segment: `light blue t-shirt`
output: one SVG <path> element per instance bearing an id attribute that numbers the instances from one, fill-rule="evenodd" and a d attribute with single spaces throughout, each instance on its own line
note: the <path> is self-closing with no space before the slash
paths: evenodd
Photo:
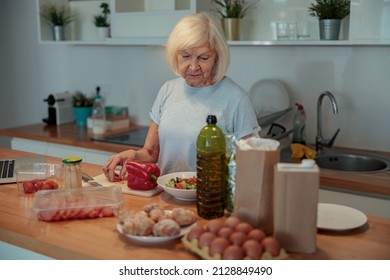
<path id="1" fill-rule="evenodd" d="M 150 113 L 150 117 L 158 126 L 160 150 L 158 162 L 162 174 L 184 171 L 196 171 L 196 145 L 197 137 L 200 131 L 206 124 L 206 119 L 208 115 L 215 115 L 217 118 L 217 126 L 220 127 L 224 134 L 234 134 L 237 139 L 259 132 L 259 128 L 255 112 L 251 102 L 246 92 L 228 77 L 213 85 L 205 87 L 190 87 L 183 78 L 179 77 L 165 83 L 160 89 Z"/>

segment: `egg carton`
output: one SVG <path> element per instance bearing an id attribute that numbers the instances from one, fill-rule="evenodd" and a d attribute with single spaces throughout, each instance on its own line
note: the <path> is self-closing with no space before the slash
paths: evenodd
<path id="1" fill-rule="evenodd" d="M 221 255 L 217 253 L 218 254 L 211 255 L 209 251 L 209 247 L 206 246 L 202 248 L 199 248 L 197 239 L 194 239 L 190 241 L 188 239 L 188 233 L 186 233 L 182 238 L 181 240 L 187 249 L 196 254 L 203 259 L 208 260 L 221 260 Z M 285 259 L 289 256 L 288 255 L 282 247 L 278 256 L 273 256 L 268 252 L 264 252 L 261 256 L 261 260 L 274 260 Z M 244 260 L 251 260 L 251 258 L 245 256 Z"/>

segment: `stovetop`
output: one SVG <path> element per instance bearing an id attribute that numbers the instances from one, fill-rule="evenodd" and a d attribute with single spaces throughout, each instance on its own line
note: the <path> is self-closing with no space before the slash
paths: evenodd
<path id="1" fill-rule="evenodd" d="M 106 142 L 120 144 L 134 146 L 143 147 L 146 137 L 148 131 L 148 127 L 143 127 L 141 128 L 137 128 L 133 130 L 127 132 L 116 134 L 109 135 L 105 136 L 94 136 L 91 140 Z"/>

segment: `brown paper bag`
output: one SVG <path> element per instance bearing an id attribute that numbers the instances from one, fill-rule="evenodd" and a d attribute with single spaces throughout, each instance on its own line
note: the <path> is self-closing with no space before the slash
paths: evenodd
<path id="1" fill-rule="evenodd" d="M 284 249 L 289 252 L 306 253 L 314 253 L 316 250 L 317 226 L 317 210 L 319 191 L 319 169 L 313 160 L 305 159 L 300 164 L 290 163 L 280 163 L 276 164 L 274 172 L 274 234 Z"/>
<path id="2" fill-rule="evenodd" d="M 240 147 L 240 142 L 246 140 L 240 140 L 236 148 L 236 186 L 234 202 L 234 211 L 233 215 L 237 216 L 242 220 L 248 222 L 256 228 L 262 229 L 267 235 L 273 233 L 273 193 L 274 165 L 279 162 L 280 155 L 279 142 L 275 140 L 257 138 L 251 148 L 247 146 L 246 148 Z M 271 150 L 266 150 L 261 147 L 258 147 L 258 143 L 265 144 L 270 144 L 277 149 Z"/>

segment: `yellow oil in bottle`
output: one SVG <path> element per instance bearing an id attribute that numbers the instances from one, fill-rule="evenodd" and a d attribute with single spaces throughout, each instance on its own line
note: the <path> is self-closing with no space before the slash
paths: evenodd
<path id="1" fill-rule="evenodd" d="M 212 219 L 224 216 L 224 213 L 226 200 L 227 184 L 226 148 L 226 142 L 224 134 L 216 124 L 218 119 L 213 115 L 209 115 L 207 118 L 207 124 L 200 132 L 197 139 L 197 211 L 199 216 L 206 219 Z"/>

